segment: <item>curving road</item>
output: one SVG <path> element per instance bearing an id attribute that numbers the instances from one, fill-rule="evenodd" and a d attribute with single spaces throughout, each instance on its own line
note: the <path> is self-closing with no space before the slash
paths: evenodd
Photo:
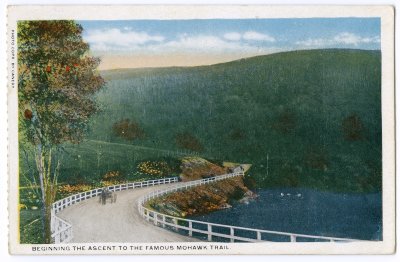
<path id="1" fill-rule="evenodd" d="M 100 205 L 98 197 L 92 198 L 66 208 L 56 215 L 72 224 L 74 237 L 71 242 L 77 243 L 98 242 L 125 242 L 129 243 L 142 242 L 187 242 L 200 241 L 193 238 L 180 235 L 154 225 L 144 220 L 139 214 L 137 210 L 137 200 L 142 196 L 153 191 L 170 186 L 171 185 L 160 185 L 151 187 L 139 188 L 117 192 L 117 202 L 112 204 L 108 201 L 106 205 Z"/>

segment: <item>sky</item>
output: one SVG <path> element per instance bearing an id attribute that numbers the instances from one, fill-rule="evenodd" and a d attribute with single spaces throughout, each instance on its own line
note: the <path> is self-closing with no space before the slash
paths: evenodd
<path id="1" fill-rule="evenodd" d="M 215 19 L 193 20 L 135 20 L 113 21 L 78 21 L 84 28 L 83 37 L 85 41 L 89 43 L 92 54 L 101 58 L 100 69 L 155 67 L 178 66 L 193 66 L 220 63 L 242 58 L 285 51 L 305 49 L 334 48 L 346 48 L 376 50 L 380 50 L 380 18 L 375 18 L 290 18 L 286 19 Z"/>

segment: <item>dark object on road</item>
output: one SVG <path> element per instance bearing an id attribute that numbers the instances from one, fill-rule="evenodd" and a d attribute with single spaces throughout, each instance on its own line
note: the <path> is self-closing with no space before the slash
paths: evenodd
<path id="1" fill-rule="evenodd" d="M 110 198 L 111 202 L 111 203 L 115 203 L 116 201 L 116 194 L 115 194 L 112 192 L 107 188 L 103 188 L 101 193 L 100 195 L 99 202 L 101 202 L 103 206 L 104 205 L 105 205 L 108 198 Z"/>

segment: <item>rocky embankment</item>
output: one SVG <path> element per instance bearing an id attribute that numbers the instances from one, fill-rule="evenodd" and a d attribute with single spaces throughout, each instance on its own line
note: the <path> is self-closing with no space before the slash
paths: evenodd
<path id="1" fill-rule="evenodd" d="M 171 193 L 147 202 L 147 206 L 159 212 L 173 216 L 184 217 L 194 215 L 204 214 L 221 209 L 229 208 L 236 203 L 246 203 L 257 196 L 244 184 L 243 177 L 239 176 L 204 185 L 193 187 L 182 191 Z M 197 179 L 207 176 L 216 176 L 228 171 L 225 167 L 220 167 L 201 158 L 184 159 L 182 170 L 187 171 L 191 171 L 183 175 L 185 181 Z"/>

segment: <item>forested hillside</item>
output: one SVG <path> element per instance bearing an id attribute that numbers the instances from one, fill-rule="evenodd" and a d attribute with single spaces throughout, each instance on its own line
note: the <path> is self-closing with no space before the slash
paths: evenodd
<path id="1" fill-rule="evenodd" d="M 169 156 L 179 158 L 180 154 L 196 154 L 217 162 L 227 161 L 253 164 L 250 173 L 260 187 L 300 186 L 339 191 L 381 191 L 381 113 L 380 93 L 381 81 L 381 60 L 379 51 L 343 50 L 328 49 L 324 50 L 295 51 L 256 57 L 209 66 L 178 68 L 125 69 L 102 72 L 108 86 L 95 97 L 102 104 L 102 112 L 92 120 L 87 140 L 103 141 L 102 143 L 90 141 L 80 145 L 67 147 L 67 151 L 79 152 L 80 158 L 71 157 L 69 166 L 63 166 L 65 172 L 74 174 L 85 171 L 86 176 L 118 169 L 122 173 L 128 174 L 136 169 L 138 160 L 160 158 L 167 152 L 180 152 Z M 127 147 L 103 142 L 140 146 L 144 148 Z"/>

